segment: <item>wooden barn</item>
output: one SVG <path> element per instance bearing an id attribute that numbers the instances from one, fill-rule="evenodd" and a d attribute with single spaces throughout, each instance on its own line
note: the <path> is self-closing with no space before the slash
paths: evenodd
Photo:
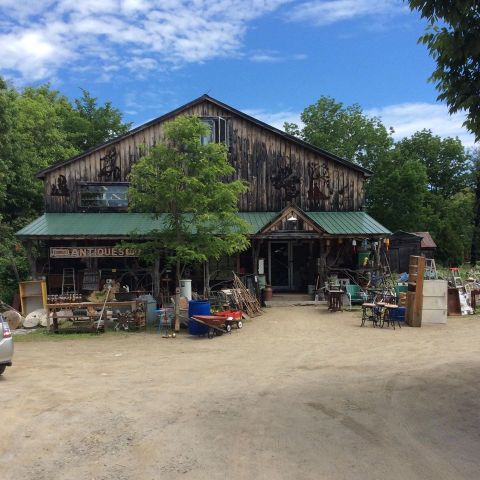
<path id="1" fill-rule="evenodd" d="M 61 288 L 65 268 L 74 269 L 77 290 L 87 289 L 107 278 L 114 277 L 134 290 L 169 290 L 173 287 L 171 276 L 160 258 L 154 268 L 144 265 L 135 252 L 118 246 L 134 232 L 146 234 L 154 228 L 154 221 L 148 213 L 128 213 L 129 174 L 133 165 L 153 146 L 161 142 L 164 123 L 180 115 L 196 115 L 211 127 L 211 135 L 203 141 L 226 143 L 236 178 L 248 181 L 249 189 L 239 200 L 239 213 L 250 225 L 251 248 L 242 254 L 210 264 L 213 284 L 229 279 L 232 270 L 245 274 L 264 273 L 274 290 L 305 291 L 319 276 L 322 283 L 334 269 L 355 270 L 368 267 L 362 259 L 381 248 L 382 241 L 390 232 L 364 212 L 364 184 L 372 173 L 363 167 L 307 143 L 204 94 L 194 101 L 134 129 L 123 135 L 73 158 L 60 161 L 38 173 L 37 177 L 45 183 L 45 214 L 18 232 L 18 237 L 28 245 L 31 255 L 32 275 L 47 277 L 49 292 L 58 292 Z M 200 289 L 201 273 L 193 266 L 190 274 L 196 288 Z"/>

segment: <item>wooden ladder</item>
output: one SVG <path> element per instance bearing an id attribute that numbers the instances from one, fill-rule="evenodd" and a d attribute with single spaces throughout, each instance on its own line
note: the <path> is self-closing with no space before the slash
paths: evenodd
<path id="1" fill-rule="evenodd" d="M 67 292 L 74 292 L 76 291 L 75 278 L 75 269 L 73 268 L 65 268 L 63 269 L 62 280 L 62 295 Z"/>
<path id="2" fill-rule="evenodd" d="M 426 258 L 425 261 L 425 268 L 424 275 L 425 279 L 430 280 L 437 280 L 438 278 L 435 260 L 433 259 Z"/>

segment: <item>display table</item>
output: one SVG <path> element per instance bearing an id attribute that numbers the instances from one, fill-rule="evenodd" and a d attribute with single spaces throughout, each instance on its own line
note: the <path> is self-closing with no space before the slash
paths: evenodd
<path id="1" fill-rule="evenodd" d="M 91 323 L 100 319 L 100 314 L 104 306 L 104 315 L 106 315 L 106 311 L 114 308 L 119 309 L 128 309 L 133 313 L 137 311 L 140 305 L 144 304 L 144 301 L 138 300 L 131 300 L 129 301 L 110 301 L 105 303 L 103 302 L 83 302 L 61 303 L 49 303 L 45 306 L 47 313 L 47 329 L 50 330 L 50 316 L 52 317 L 53 327 L 53 332 L 58 333 L 58 318 L 67 318 L 72 319 L 73 322 Z M 78 315 L 59 315 L 58 313 L 63 310 L 86 310 L 86 314 Z M 87 316 L 86 320 L 77 320 L 81 317 L 83 319 Z"/>
<path id="2" fill-rule="evenodd" d="M 328 298 L 328 309 L 333 312 L 340 311 L 342 310 L 342 295 L 344 294 L 343 290 L 334 289 L 330 290 L 327 289 L 326 291 Z"/>

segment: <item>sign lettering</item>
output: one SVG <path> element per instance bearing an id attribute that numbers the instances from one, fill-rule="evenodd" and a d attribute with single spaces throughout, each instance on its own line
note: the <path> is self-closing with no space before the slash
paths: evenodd
<path id="1" fill-rule="evenodd" d="M 138 251 L 132 248 L 118 247 L 50 247 L 50 258 L 83 258 L 106 257 L 138 257 Z"/>

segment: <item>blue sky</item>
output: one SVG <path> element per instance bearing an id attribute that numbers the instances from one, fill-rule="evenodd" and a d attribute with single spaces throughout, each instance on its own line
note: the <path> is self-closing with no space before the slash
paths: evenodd
<path id="1" fill-rule="evenodd" d="M 427 79 L 435 67 L 424 46 L 416 44 L 426 24 L 407 8 L 404 2 L 395 0 L 313 0 L 309 1 L 263 0 L 0 0 L 0 73 L 19 86 L 40 84 L 48 81 L 71 99 L 80 96 L 80 88 L 87 89 L 102 102 L 109 100 L 124 113 L 126 120 L 138 125 L 177 107 L 205 93 L 278 127 L 285 121 L 298 121 L 300 112 L 324 94 L 346 104 L 359 103 L 367 114 L 380 116 L 386 125 L 395 128 L 397 137 L 407 136 L 425 127 L 442 136 L 459 136 L 467 147 L 473 145 L 473 137 L 461 126 L 463 118 L 460 114 L 450 118 L 445 106 L 436 102 L 437 91 Z"/>

